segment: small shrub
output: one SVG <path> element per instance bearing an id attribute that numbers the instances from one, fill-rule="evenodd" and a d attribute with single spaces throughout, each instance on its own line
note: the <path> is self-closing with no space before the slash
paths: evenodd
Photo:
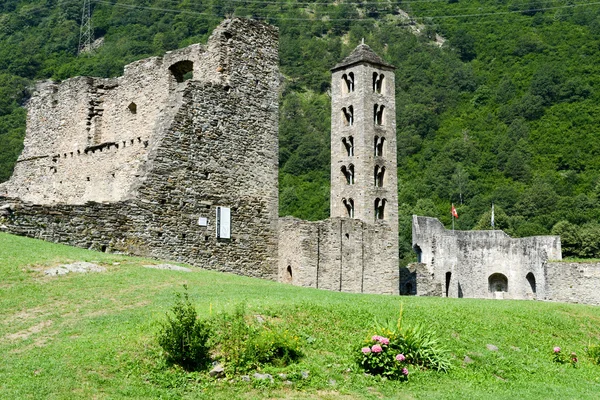
<path id="1" fill-rule="evenodd" d="M 586 353 L 588 357 L 595 365 L 600 365 L 600 345 L 593 345 L 589 344 L 586 350 Z"/>
<path id="2" fill-rule="evenodd" d="M 223 314 L 218 317 L 215 326 L 217 331 L 214 337 L 217 352 L 230 372 L 234 374 L 256 368 L 262 365 L 269 364 L 277 366 L 285 366 L 295 361 L 301 357 L 300 347 L 298 338 L 279 328 L 266 323 L 259 324 L 251 320 L 246 313 L 244 305 L 238 305 L 233 314 Z"/>
<path id="3" fill-rule="evenodd" d="M 252 338 L 251 345 L 256 362 L 260 364 L 271 364 L 279 367 L 286 366 L 294 362 L 300 358 L 301 354 L 298 337 L 291 335 L 287 330 L 283 332 L 274 327 L 264 326 L 255 337 Z"/>
<path id="4" fill-rule="evenodd" d="M 180 365 L 187 370 L 192 370 L 205 368 L 209 364 L 210 360 L 208 340 L 210 335 L 210 323 L 197 319 L 197 312 L 189 300 L 186 286 L 184 285 L 184 293 L 176 293 L 176 300 L 171 310 L 172 316 L 168 313 L 166 313 L 167 320 L 161 324 L 161 327 L 157 336 L 157 341 L 166 353 L 168 360 L 176 364 Z"/>
<path id="5" fill-rule="evenodd" d="M 560 347 L 554 347 L 552 352 L 553 356 L 553 361 L 557 363 L 563 364 L 570 363 L 574 368 L 577 367 L 578 360 L 577 356 L 575 352 L 570 353 L 570 355 L 563 353 Z"/>

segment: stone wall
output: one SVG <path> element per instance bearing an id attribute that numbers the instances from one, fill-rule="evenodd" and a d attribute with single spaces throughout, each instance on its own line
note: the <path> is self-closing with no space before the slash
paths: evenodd
<path id="1" fill-rule="evenodd" d="M 576 262 L 549 262 L 545 264 L 546 300 L 565 302 L 600 305 L 600 263 L 596 262 L 592 263 Z"/>
<path id="2" fill-rule="evenodd" d="M 156 58 L 139 61 L 126 67 L 124 77 L 111 80 L 76 78 L 63 83 L 46 85 L 48 92 L 36 94 L 30 104 L 25 149 L 11 180 L 0 187 L 0 224 L 9 232 L 98 250 L 123 252 L 186 262 L 208 268 L 275 280 L 277 273 L 278 170 L 278 53 L 276 28 L 253 21 L 235 19 L 223 22 L 213 33 L 206 46 L 196 45 Z M 216 207 L 228 207 L 231 211 L 231 239 L 216 238 Z M 74 108 L 81 108 L 69 120 L 68 107 L 61 106 L 69 100 Z M 190 66 L 193 61 L 193 79 L 181 79 Z M 100 81 L 104 85 L 101 103 L 96 96 Z M 57 108 L 51 109 L 53 94 L 59 97 Z M 45 113 L 53 128 L 47 127 L 43 120 Z M 129 108 L 130 102 L 136 102 L 135 114 Z M 199 225 L 200 217 L 206 218 L 206 224 Z M 46 172 L 49 167 L 55 166 L 57 171 Z M 87 114 L 93 107 L 94 117 Z"/>
<path id="3" fill-rule="evenodd" d="M 296 285 L 343 292 L 398 294 L 398 243 L 397 238 L 386 224 L 369 224 L 359 220 L 346 218 L 331 218 L 323 221 L 311 222 L 289 217 L 279 219 L 279 280 Z"/>
<path id="4" fill-rule="evenodd" d="M 441 285 L 443 295 L 450 297 L 491 298 L 503 298 L 522 299 L 545 298 L 546 278 L 543 265 L 549 260 L 558 260 L 562 258 L 559 236 L 541 236 L 513 239 L 501 231 L 449 231 L 435 218 L 413 216 L 413 224 L 412 243 L 420 261 L 430 269 L 431 281 L 425 285 L 428 292 Z M 416 289 L 419 294 L 418 282 L 412 282 Z"/>

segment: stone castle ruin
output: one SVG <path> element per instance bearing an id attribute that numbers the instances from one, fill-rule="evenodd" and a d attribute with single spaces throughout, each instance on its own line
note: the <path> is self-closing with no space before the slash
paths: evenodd
<path id="1" fill-rule="evenodd" d="M 278 216 L 278 106 L 279 84 L 277 28 L 254 21 L 236 18 L 219 24 L 205 45 L 195 45 L 127 65 L 121 77 L 109 79 L 78 77 L 60 83 L 40 82 L 29 104 L 25 145 L 10 181 L 0 184 L 0 229 L 12 233 L 107 252 L 120 252 L 190 263 L 205 268 L 317 288 L 358 293 L 408 294 L 459 297 L 532 298 L 599 303 L 600 267 L 549 262 L 561 258 L 559 237 L 511 239 L 501 232 L 448 232 L 437 220 L 420 217 L 413 218 L 413 244 L 421 262 L 400 270 L 398 252 L 398 216 L 394 69 L 363 43 L 332 70 L 331 189 L 330 219 L 313 222 Z"/>

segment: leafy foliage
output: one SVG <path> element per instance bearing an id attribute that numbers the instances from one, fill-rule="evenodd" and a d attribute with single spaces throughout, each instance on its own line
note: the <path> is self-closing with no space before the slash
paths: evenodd
<path id="1" fill-rule="evenodd" d="M 493 202 L 506 213 L 507 232 L 514 236 L 549 233 L 562 220 L 574 225 L 580 239 L 567 245 L 565 255 L 597 256 L 598 245 L 593 242 L 593 221 L 600 219 L 600 160 L 600 138 L 595 133 L 600 123 L 599 78 L 600 8 L 590 5 L 546 9 L 533 0 L 522 2 L 475 0 L 397 3 L 384 1 L 356 2 L 309 2 L 300 7 L 290 0 L 275 2 L 184 1 L 142 0 L 134 5 L 123 0 L 93 3 L 94 36 L 105 40 L 95 53 L 77 57 L 80 2 L 75 0 L 5 0 L 0 5 L 0 179 L 7 180 L 22 146 L 25 124 L 24 104 L 34 90 L 33 81 L 43 79 L 65 79 L 77 75 L 117 76 L 128 62 L 206 39 L 211 30 L 226 16 L 245 16 L 264 20 L 280 28 L 280 60 L 283 82 L 280 104 L 280 213 L 314 221 L 329 216 L 330 68 L 346 56 L 362 39 L 387 61 L 396 66 L 396 90 L 399 193 L 402 258 L 407 261 L 413 256 L 405 229 L 411 222 L 401 214 L 419 209 L 418 201 L 433 203 L 431 215 L 450 225 L 449 203 L 456 203 L 460 216 L 456 229 L 480 228 Z M 423 26 L 419 34 L 412 33 L 398 6 Z M 432 44 L 437 34 L 448 40 L 440 47 Z"/>
<path id="2" fill-rule="evenodd" d="M 168 313 L 166 315 L 166 320 L 162 325 L 160 330 L 157 336 L 157 340 L 159 344 L 167 354 L 167 359 L 189 370 L 202 369 L 208 365 L 210 360 L 208 339 L 210 335 L 210 323 L 197 319 L 197 313 L 190 301 L 186 286 L 184 285 L 185 292 L 176 294 L 176 301 L 171 310 L 172 316 Z"/>

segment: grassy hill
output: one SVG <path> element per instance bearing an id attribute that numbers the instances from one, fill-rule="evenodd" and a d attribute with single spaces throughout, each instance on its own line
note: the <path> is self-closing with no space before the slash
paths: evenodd
<path id="1" fill-rule="evenodd" d="M 326 398 L 330 399 L 421 398 L 459 399 L 520 398 L 596 398 L 600 390 L 600 366 L 593 365 L 584 355 L 584 348 L 590 343 L 600 343 L 600 307 L 527 301 L 498 301 L 347 294 L 294 287 L 277 283 L 195 269 L 191 273 L 143 268 L 157 261 L 93 252 L 0 233 L 0 397 L 4 399 L 45 398 L 196 398 L 226 399 L 239 398 Z M 189 286 L 190 296 L 201 317 L 234 309 L 237 304 L 245 303 L 250 314 L 259 315 L 285 327 L 300 337 L 304 357 L 296 364 L 283 368 L 264 368 L 271 374 L 309 371 L 309 378 L 294 380 L 290 387 L 276 379 L 273 383 L 213 380 L 204 373 L 186 373 L 163 362 L 153 334 L 184 283 Z M 396 319 L 401 302 L 404 308 L 404 324 L 431 324 L 451 353 L 453 367 L 448 374 L 426 371 L 413 371 L 409 383 L 398 383 L 364 375 L 354 363 L 354 354 L 364 338 L 372 332 L 373 320 Z M 93 261 L 107 268 L 107 272 L 48 277 L 42 273 L 43 269 L 72 261 Z M 553 346 L 578 353 L 580 360 L 578 368 L 554 363 L 550 358 Z M 486 344 L 498 346 L 498 351 L 487 350 Z M 474 361 L 464 364 L 465 355 Z"/>

